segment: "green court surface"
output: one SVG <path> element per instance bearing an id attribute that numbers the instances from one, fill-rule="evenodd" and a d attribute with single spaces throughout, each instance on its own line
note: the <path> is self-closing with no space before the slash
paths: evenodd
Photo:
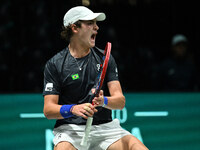
<path id="1" fill-rule="evenodd" d="M 112 118 L 117 118 L 121 121 L 121 126 L 129 131 L 139 139 L 151 150 L 200 150 L 200 93 L 125 93 L 126 101 L 126 107 L 122 110 L 114 110 Z M 56 120 L 47 120 L 42 113 L 43 109 L 43 98 L 42 94 L 0 94 L 0 134 L 1 132 L 0 141 L 0 150 L 53 150 L 53 146 L 52 142 L 53 136 L 52 131 L 55 121 Z"/>

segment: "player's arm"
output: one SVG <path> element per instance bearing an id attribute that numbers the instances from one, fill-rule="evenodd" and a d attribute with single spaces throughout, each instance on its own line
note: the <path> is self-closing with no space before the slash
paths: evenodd
<path id="1" fill-rule="evenodd" d="M 111 81 L 106 84 L 108 84 L 108 88 L 110 93 L 110 96 L 106 96 L 108 100 L 108 104 L 105 107 L 109 109 L 123 109 L 125 105 L 125 98 L 122 92 L 121 86 L 119 81 Z"/>
<path id="2" fill-rule="evenodd" d="M 104 107 L 106 108 L 111 109 L 123 109 L 125 105 L 125 98 L 122 92 L 121 86 L 119 81 L 115 80 L 117 81 L 111 81 L 107 83 L 110 94 L 110 96 L 106 96 L 108 100 L 108 104 Z M 102 106 L 104 103 L 104 96 L 106 95 L 103 95 L 103 91 L 101 89 L 99 96 L 100 97 L 95 97 L 93 101 L 94 104 L 96 104 L 96 106 Z"/>
<path id="3" fill-rule="evenodd" d="M 111 54 L 109 62 L 109 65 L 107 71 L 106 78 L 107 76 L 107 86 L 109 90 L 110 96 L 105 95 L 104 94 L 105 98 L 103 98 L 103 103 L 107 104 L 108 105 L 103 106 L 109 109 L 123 109 L 125 105 L 125 98 L 122 92 L 122 89 L 118 78 L 118 74 L 117 67 L 116 63 L 114 59 Z"/>
<path id="4" fill-rule="evenodd" d="M 63 117 L 60 112 L 62 105 L 58 105 L 59 95 L 45 95 L 44 98 L 44 106 L 43 111 L 46 118 L 51 119 L 63 119 Z M 70 111 L 74 115 L 80 116 L 86 119 L 89 117 L 87 116 L 93 116 L 94 112 L 98 112 L 97 111 L 92 104 L 88 103 L 83 103 L 85 104 L 74 105 Z"/>
<path id="5" fill-rule="evenodd" d="M 63 118 L 60 113 L 60 109 L 62 105 L 58 105 L 59 95 L 45 95 L 44 98 L 44 105 L 43 112 L 46 117 L 46 118 L 51 119 L 63 119 Z"/>

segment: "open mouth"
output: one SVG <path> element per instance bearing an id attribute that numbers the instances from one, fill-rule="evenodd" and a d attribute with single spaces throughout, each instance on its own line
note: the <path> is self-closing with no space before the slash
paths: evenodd
<path id="1" fill-rule="evenodd" d="M 91 37 L 92 40 L 95 40 L 96 36 L 96 34 L 92 34 Z"/>

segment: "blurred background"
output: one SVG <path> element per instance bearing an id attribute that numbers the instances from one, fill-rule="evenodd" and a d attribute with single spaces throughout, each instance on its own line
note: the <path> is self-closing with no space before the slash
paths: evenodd
<path id="1" fill-rule="evenodd" d="M 97 23 L 100 28 L 98 33 L 96 45 L 103 49 L 107 41 L 111 41 L 113 46 L 112 53 L 115 58 L 119 68 L 120 78 L 124 91 L 135 91 L 139 92 L 148 91 L 200 91 L 199 82 L 199 69 L 200 59 L 199 42 L 200 40 L 199 15 L 197 6 L 194 1 L 182 0 L 89 0 L 61 0 L 57 1 L 35 0 L 0 0 L 0 14 L 1 18 L 0 31 L 0 67 L 1 79 L 0 93 L 34 92 L 42 92 L 43 84 L 43 71 L 46 61 L 59 51 L 66 47 L 67 43 L 60 38 L 63 17 L 67 10 L 74 6 L 81 5 L 86 5 L 94 11 L 105 12 L 107 16 L 106 21 Z M 165 70 L 161 70 L 164 61 L 171 56 L 172 38 L 177 34 L 182 34 L 187 38 L 188 44 L 188 50 L 187 54 L 190 58 L 190 69 L 188 72 L 188 61 L 185 65 L 185 60 L 181 60 L 174 66 L 171 65 L 170 68 L 164 67 Z M 164 71 L 167 71 L 167 76 L 160 73 Z M 169 85 L 164 85 L 164 81 L 168 81 Z M 178 82 L 183 82 L 180 86 Z"/>
<path id="2" fill-rule="evenodd" d="M 164 149 L 161 143 L 169 139 L 179 139 L 171 142 L 172 143 L 164 145 L 166 150 L 172 150 L 175 145 L 184 145 L 180 149 L 196 149 L 200 149 L 200 94 L 200 58 L 199 44 L 200 38 L 200 25 L 199 20 L 200 16 L 196 2 L 197 1 L 181 0 L 74 0 L 0 0 L 0 84 L 1 82 L 0 91 L 0 117 L 4 119 L 1 123 L 1 132 L 4 132 L 4 141 L 15 133 L 16 137 L 13 141 L 16 147 L 18 135 L 25 131 L 23 129 L 27 125 L 27 133 L 29 128 L 32 120 L 19 121 L 21 112 L 42 112 L 43 102 L 42 94 L 43 86 L 43 72 L 46 61 L 68 45 L 61 39 L 60 34 L 62 27 L 64 14 L 73 6 L 84 5 L 96 12 L 104 12 L 107 16 L 106 20 L 102 22 L 98 22 L 99 29 L 96 41 L 96 46 L 103 49 L 109 40 L 112 44 L 112 55 L 115 57 L 119 72 L 119 76 L 122 86 L 124 92 L 127 97 L 129 121 L 125 126 L 137 125 L 141 129 L 143 125 L 151 122 L 151 126 L 145 126 L 142 132 L 143 136 L 147 137 L 142 139 L 152 149 Z M 167 111 L 167 119 L 144 118 L 138 120 L 131 117 L 135 110 L 140 111 Z M 155 139 L 147 135 L 168 132 L 173 134 L 161 140 L 161 134 Z M 42 132 L 49 133 L 45 129 L 53 127 L 53 124 L 49 127 L 49 122 L 43 118 Z M 151 130 L 154 125 L 158 123 L 158 119 L 165 125 L 155 132 Z M 10 106 L 11 103 L 16 113 L 11 113 L 5 105 Z M 187 147 L 182 143 L 187 143 L 188 137 L 193 142 Z M 7 144 L 0 144 L 0 149 L 7 149 Z M 35 121 L 39 130 L 41 129 L 40 120 Z M 45 146 L 37 143 L 38 147 L 35 149 L 44 149 Z M 34 109 L 24 108 L 31 103 Z M 179 123 L 170 125 L 173 121 L 180 121 Z M 188 136 L 182 136 L 185 130 Z M 18 149 L 23 149 L 22 142 Z M 13 128 L 9 133 L 4 131 Z M 47 145 L 45 150 L 51 150 Z M 10 123 L 13 118 L 14 125 Z M 182 129 L 176 133 L 177 128 Z M 45 137 L 41 139 L 44 144 Z M 174 150 L 178 150 L 179 148 L 175 146 Z M 23 133 L 25 137 L 29 134 Z M 7 113 L 7 117 L 2 115 Z M 131 123 L 132 118 L 135 123 Z M 180 134 L 177 138 L 174 136 Z M 24 149 L 28 149 L 28 145 Z M 20 128 L 20 131 L 15 131 Z"/>

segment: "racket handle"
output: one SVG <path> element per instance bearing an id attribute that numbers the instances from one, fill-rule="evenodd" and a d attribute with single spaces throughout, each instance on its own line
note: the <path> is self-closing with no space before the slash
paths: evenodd
<path id="1" fill-rule="evenodd" d="M 86 146 L 87 144 L 88 138 L 91 128 L 93 120 L 93 117 L 88 117 L 86 124 L 84 135 L 82 139 L 81 144 L 82 146 Z"/>

